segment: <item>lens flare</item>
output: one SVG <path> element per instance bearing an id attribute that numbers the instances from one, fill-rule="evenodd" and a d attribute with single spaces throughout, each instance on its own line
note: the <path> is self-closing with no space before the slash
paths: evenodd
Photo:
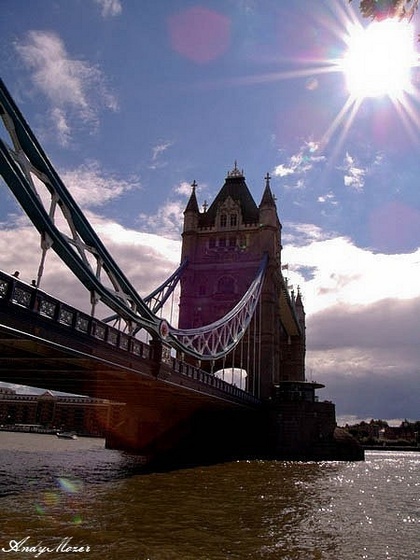
<path id="1" fill-rule="evenodd" d="M 347 40 L 348 44 L 348 50 L 342 61 L 343 70 L 350 95 L 356 98 L 374 97 L 386 95 L 394 99 L 400 99 L 406 91 L 412 91 L 411 71 L 418 61 L 414 48 L 414 32 L 411 24 L 394 20 L 387 20 L 380 22 L 374 22 L 366 28 L 355 26 L 350 28 Z"/>

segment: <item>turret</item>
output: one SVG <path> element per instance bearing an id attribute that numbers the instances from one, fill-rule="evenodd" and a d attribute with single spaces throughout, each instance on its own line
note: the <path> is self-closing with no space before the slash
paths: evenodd
<path id="1" fill-rule="evenodd" d="M 192 230 L 196 230 L 198 226 L 199 214 L 200 214 L 197 200 L 196 195 L 196 190 L 197 184 L 195 179 L 192 184 L 192 191 L 188 202 L 186 207 L 184 211 L 184 217 L 183 232 L 188 232 Z"/>
<path id="2" fill-rule="evenodd" d="M 265 239 L 264 245 L 270 256 L 275 258 L 276 266 L 280 265 L 281 258 L 281 230 L 282 226 L 278 217 L 275 199 L 272 193 L 270 185 L 270 176 L 267 172 L 265 179 L 266 183 L 260 204 L 258 208 L 259 212 L 259 220 L 260 230 Z"/>
<path id="3" fill-rule="evenodd" d="M 300 325 L 302 329 L 302 333 L 304 333 L 305 329 L 305 314 L 304 307 L 300 291 L 300 288 L 298 287 L 297 295 L 295 301 L 295 309 L 298 320 Z"/>
<path id="4" fill-rule="evenodd" d="M 275 200 L 270 187 L 270 176 L 267 172 L 266 178 L 265 176 L 266 183 L 265 187 L 259 208 L 260 219 L 260 223 L 265 226 L 279 227 L 279 220 L 277 214 L 276 205 Z"/>

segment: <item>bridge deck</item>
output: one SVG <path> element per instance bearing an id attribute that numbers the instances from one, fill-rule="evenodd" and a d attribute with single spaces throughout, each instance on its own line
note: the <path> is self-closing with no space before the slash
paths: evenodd
<path id="1" fill-rule="evenodd" d="M 153 346 L 144 343 L 54 298 L 48 294 L 0 271 L 0 380 L 95 397 L 121 401 L 138 405 L 159 401 L 178 406 L 242 406 L 254 408 L 261 404 L 258 398 L 204 371 L 169 356 L 158 359 Z"/>

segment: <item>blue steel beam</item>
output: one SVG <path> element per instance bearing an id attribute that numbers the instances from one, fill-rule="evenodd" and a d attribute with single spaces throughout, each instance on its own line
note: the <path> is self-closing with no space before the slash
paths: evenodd
<path id="1" fill-rule="evenodd" d="M 199 359 L 214 360 L 224 357 L 238 344 L 252 318 L 259 296 L 263 281 L 266 264 L 266 258 L 255 280 L 240 302 L 224 317 L 215 323 L 197 329 L 178 330 L 154 314 L 160 305 L 158 293 L 166 300 L 175 284 L 175 277 L 165 293 L 165 284 L 149 296 L 152 308 L 142 299 L 113 259 L 95 232 L 63 183 L 1 80 L 0 81 L 0 113 L 13 144 L 13 148 L 9 147 L 0 138 L 0 172 L 27 215 L 40 233 L 46 247 L 50 246 L 90 292 L 96 296 L 126 322 L 132 334 L 143 327 L 154 336 L 160 338 L 178 350 Z M 51 194 L 51 208 L 47 213 L 31 176 L 37 177 Z M 62 233 L 53 221 L 56 205 L 60 208 L 73 236 L 73 240 Z M 100 271 L 104 271 L 115 291 L 111 290 L 100 281 Z M 96 260 L 97 269 L 96 274 L 88 260 L 88 256 Z"/>
<path id="2" fill-rule="evenodd" d="M 173 292 L 177 285 L 188 263 L 188 259 L 185 259 L 172 275 L 165 280 L 161 285 L 148 295 L 143 298 L 144 303 L 151 309 L 154 314 L 158 313 L 162 308 Z M 119 316 L 115 314 L 102 320 L 107 323 L 118 321 Z"/>
<path id="3" fill-rule="evenodd" d="M 85 286 L 90 291 L 98 294 L 103 302 L 128 321 L 137 322 L 141 321 L 143 326 L 154 332 L 158 331 L 157 319 L 144 304 L 137 301 L 138 307 L 143 307 L 147 312 L 146 317 L 141 317 L 133 311 L 129 310 L 122 300 L 103 285 L 92 270 L 87 266 L 51 221 L 37 195 L 28 186 L 26 178 L 10 156 L 8 150 L 2 140 L 0 140 L 0 167 L 3 177 L 29 217 L 42 236 L 47 235 L 51 240 L 53 249 L 63 261 Z M 140 300 L 138 295 L 135 300 Z"/>
<path id="4" fill-rule="evenodd" d="M 144 298 L 144 302 L 151 308 L 154 313 L 156 313 L 161 309 L 173 292 L 181 277 L 188 263 L 188 259 L 185 259 L 177 269 L 168 279 L 152 292 Z"/>
<path id="5" fill-rule="evenodd" d="M 139 323 L 153 334 L 158 333 L 160 320 L 154 315 L 128 281 L 102 243 L 55 171 L 4 85 L 0 81 L 0 100 L 1 114 L 11 135 L 15 134 L 15 147 L 21 147 L 26 157 L 31 171 L 40 178 L 52 196 L 56 196 L 58 204 L 64 210 L 63 215 L 70 217 L 74 228 L 85 246 L 94 249 L 94 254 L 104 271 L 108 274 L 111 284 L 120 290 L 118 296 L 102 284 L 94 272 L 74 249 L 66 237 L 58 229 L 48 215 L 41 200 L 25 174 L 12 156 L 13 151 L 8 148 L 4 142 L 0 139 L 0 164 L 1 174 L 26 213 L 42 236 L 50 238 L 54 250 L 90 292 L 97 294 L 103 302 L 129 322 Z M 123 298 L 132 302 L 130 307 L 124 304 Z M 22 154 L 18 154 L 20 163 L 23 162 Z"/>
<path id="6" fill-rule="evenodd" d="M 111 283 L 117 283 L 122 290 L 121 296 L 125 295 L 131 300 L 141 316 L 135 313 L 130 315 L 131 320 L 137 321 L 141 319 L 145 321 L 144 326 L 156 330 L 157 319 L 137 293 L 109 253 L 89 223 L 58 175 L 5 87 L 4 83 L 0 79 L 0 104 L 3 115 L 12 120 L 12 125 L 18 141 L 34 170 L 35 174 L 40 173 L 44 175 L 43 182 L 53 197 L 55 193 L 58 197 L 58 204 L 69 213 L 77 233 L 87 247 L 92 247 L 99 258 L 105 271 L 111 274 Z M 47 234 L 52 238 L 57 245 L 54 249 L 79 279 L 89 290 L 97 292 L 112 309 L 117 307 L 116 311 L 126 317 L 126 309 L 122 307 L 118 299 L 111 295 L 108 290 L 101 285 L 89 269 L 74 258 L 73 251 L 61 233 L 52 223 L 43 205 L 25 176 L 13 160 L 5 144 L 1 140 L 1 151 L 2 157 L 1 166 L 2 174 L 10 188 L 28 216 L 42 235 Z"/>

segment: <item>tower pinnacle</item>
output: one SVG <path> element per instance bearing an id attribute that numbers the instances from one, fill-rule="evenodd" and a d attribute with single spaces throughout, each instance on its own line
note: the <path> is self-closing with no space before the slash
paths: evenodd
<path id="1" fill-rule="evenodd" d="M 268 172 L 267 173 L 265 177 L 265 183 L 266 181 L 264 192 L 261 200 L 260 207 L 263 206 L 271 206 L 275 207 L 275 200 L 272 193 L 270 185 L 270 182 L 271 178 Z"/>
<path id="2" fill-rule="evenodd" d="M 235 160 L 234 164 L 234 168 L 232 171 L 228 172 L 227 176 L 228 178 L 233 177 L 244 177 L 244 174 L 243 169 L 241 170 L 238 169 L 237 164 L 237 160 Z"/>
<path id="3" fill-rule="evenodd" d="M 192 191 L 190 197 L 184 212 L 193 212 L 199 214 L 199 209 L 197 200 L 196 195 L 196 190 L 197 184 L 195 180 L 194 180 L 192 184 L 191 183 Z"/>

